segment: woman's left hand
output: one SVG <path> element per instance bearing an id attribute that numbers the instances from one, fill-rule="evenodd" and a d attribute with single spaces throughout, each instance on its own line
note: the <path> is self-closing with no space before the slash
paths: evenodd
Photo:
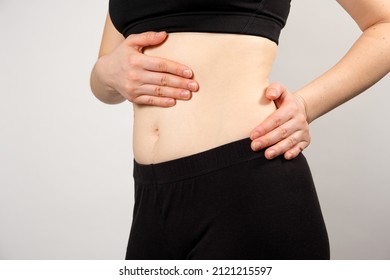
<path id="1" fill-rule="evenodd" d="M 278 110 L 276 110 L 251 132 L 250 137 L 252 141 L 251 147 L 255 151 L 266 148 L 265 155 L 267 159 L 272 159 L 283 154 L 286 159 L 290 160 L 298 156 L 305 148 L 309 146 L 311 140 L 307 118 L 305 102 L 299 95 L 290 93 L 283 84 L 273 83 L 266 89 L 266 97 L 274 102 Z"/>

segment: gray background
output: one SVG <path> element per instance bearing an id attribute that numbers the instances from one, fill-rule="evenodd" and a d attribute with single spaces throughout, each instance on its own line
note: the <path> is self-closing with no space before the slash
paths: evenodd
<path id="1" fill-rule="evenodd" d="M 130 104 L 106 105 L 94 98 L 89 89 L 89 75 L 97 55 L 108 1 L 84 0 L 55 1 L 51 0 L 29 1 L 0 0 L 0 7 L 0 259 L 123 259 L 131 218 L 133 198 L 131 136 L 132 113 Z M 388 120 L 390 116 L 388 109 L 390 78 L 386 77 L 369 91 L 311 124 L 313 142 L 305 152 L 311 166 L 329 232 L 333 259 L 390 259 L 390 226 L 388 220 L 390 209 L 390 174 L 387 163 L 390 152 L 387 145 L 390 141 Z M 294 0 L 287 28 L 282 33 L 279 54 L 272 76 L 272 81 L 281 81 L 292 90 L 297 89 L 332 66 L 346 51 L 360 33 L 357 26 L 336 2 L 331 0 Z"/>

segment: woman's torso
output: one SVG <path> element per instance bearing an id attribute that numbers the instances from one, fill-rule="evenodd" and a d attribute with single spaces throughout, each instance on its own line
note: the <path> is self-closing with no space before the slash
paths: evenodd
<path id="1" fill-rule="evenodd" d="M 185 101 L 178 101 L 174 107 L 168 108 L 134 105 L 134 120 L 133 145 L 135 160 L 142 164 L 158 163 L 186 156 L 210 149 L 233 141 L 248 137 L 251 130 L 276 109 L 274 103 L 265 98 L 264 91 L 269 83 L 268 79 L 276 53 L 276 44 L 269 40 L 258 36 L 227 34 L 199 33 L 172 33 L 164 43 L 160 46 L 144 50 L 146 55 L 163 57 L 186 65 L 194 71 L 194 78 L 199 84 L 199 91 L 194 93 L 191 100 Z"/>

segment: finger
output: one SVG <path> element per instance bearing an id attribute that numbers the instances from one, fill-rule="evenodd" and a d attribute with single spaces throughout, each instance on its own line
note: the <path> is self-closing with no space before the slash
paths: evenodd
<path id="1" fill-rule="evenodd" d="M 130 101 L 133 103 L 140 105 L 144 105 L 162 107 L 171 107 L 175 105 L 176 103 L 175 99 L 164 97 L 159 97 L 148 95 L 141 95 Z"/>
<path id="2" fill-rule="evenodd" d="M 266 88 L 266 89 L 265 93 L 267 98 L 271 100 L 275 100 L 279 98 L 283 95 L 283 93 L 287 92 L 287 88 L 283 85 L 279 83 L 274 83 L 276 82 L 272 83 Z"/>
<path id="3" fill-rule="evenodd" d="M 308 147 L 310 143 L 308 142 L 301 142 L 291 149 L 284 153 L 284 156 L 286 160 L 291 160 L 297 157 L 304 149 Z"/>
<path id="4" fill-rule="evenodd" d="M 145 84 L 154 85 L 163 87 L 167 87 L 178 88 L 192 91 L 197 91 L 198 89 L 198 85 L 194 80 L 182 78 L 175 75 L 164 73 L 151 72 L 147 74 L 149 75 L 144 75 L 142 78 L 142 82 Z"/>
<path id="5" fill-rule="evenodd" d="M 193 71 L 188 67 L 182 64 L 176 62 L 161 58 L 144 56 L 142 61 L 141 62 L 144 68 L 145 69 L 150 71 L 168 73 L 180 76 L 187 78 L 192 78 L 193 76 Z"/>
<path id="6" fill-rule="evenodd" d="M 296 133 L 283 140 L 272 146 L 265 151 L 265 157 L 268 159 L 272 159 L 276 157 L 284 154 L 285 158 L 287 159 L 291 159 L 295 157 L 304 149 L 308 146 L 310 142 L 303 138 L 302 137 L 299 133 Z"/>
<path id="7" fill-rule="evenodd" d="M 285 139 L 290 136 L 294 133 L 296 132 L 296 126 L 294 126 L 294 121 L 289 121 L 280 126 L 264 135 L 260 137 L 253 139 L 251 146 L 254 151 L 257 151 L 264 148 L 268 147 Z M 291 148 L 291 145 L 290 147 L 287 148 Z"/>
<path id="8" fill-rule="evenodd" d="M 146 32 L 138 34 L 132 34 L 127 37 L 125 41 L 129 46 L 134 47 L 138 50 L 142 52 L 142 48 L 148 46 L 152 46 L 160 44 L 167 38 L 167 33 L 165 32 L 153 32 L 149 31 L 151 32 Z"/>
<path id="9" fill-rule="evenodd" d="M 279 109 L 275 111 L 269 116 L 258 126 L 250 133 L 250 136 L 251 140 L 254 140 L 265 135 L 269 133 L 290 120 L 292 116 L 290 111 L 285 108 L 285 110 L 281 109 Z"/>
<path id="10" fill-rule="evenodd" d="M 148 85 L 143 85 L 141 86 L 137 89 L 136 94 L 143 95 L 153 95 L 159 97 L 167 97 L 175 99 L 186 100 L 187 100 L 191 99 L 192 95 L 191 91 L 184 89 L 168 87 L 166 86 L 152 85 L 146 84 Z"/>

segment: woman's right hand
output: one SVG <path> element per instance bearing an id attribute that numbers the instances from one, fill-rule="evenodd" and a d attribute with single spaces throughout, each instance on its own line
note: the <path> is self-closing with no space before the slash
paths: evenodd
<path id="1" fill-rule="evenodd" d="M 133 103 L 143 105 L 150 105 L 162 107 L 170 107 L 175 105 L 177 99 L 182 100 L 189 100 L 192 96 L 192 92 L 197 91 L 199 87 L 196 81 L 193 80 L 193 71 L 187 66 L 163 58 L 148 56 L 142 53 L 145 47 L 160 45 L 168 36 L 166 32 L 146 32 L 139 34 L 134 34 L 129 36 L 113 51 L 109 54 L 103 56 L 99 59 L 101 74 L 104 78 L 106 86 L 113 92 L 118 93 L 127 100 Z"/>

